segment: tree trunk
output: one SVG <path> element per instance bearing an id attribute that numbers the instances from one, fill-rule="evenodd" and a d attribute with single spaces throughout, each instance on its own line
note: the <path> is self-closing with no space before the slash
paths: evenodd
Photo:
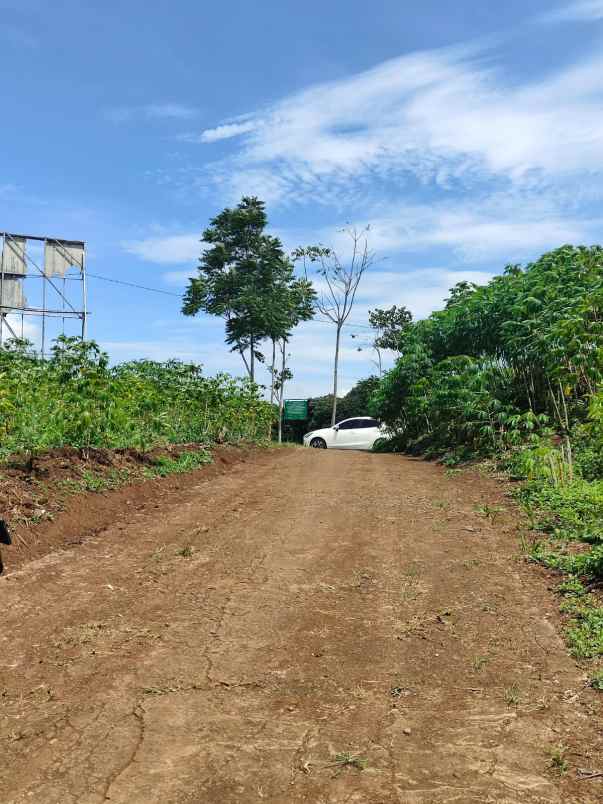
<path id="1" fill-rule="evenodd" d="M 278 436 L 278 444 L 282 443 L 282 427 L 284 403 L 284 385 L 285 381 L 284 377 L 286 365 L 286 344 L 283 340 L 282 347 L 282 359 L 281 372 L 279 404 L 279 413 Z"/>
<path id="2" fill-rule="evenodd" d="M 338 367 L 340 343 L 341 325 L 337 325 L 334 366 L 333 379 L 333 402 L 332 409 L 331 426 L 334 426 L 336 422 L 337 402 L 338 380 Z"/>
<path id="3" fill-rule="evenodd" d="M 249 376 L 251 376 L 250 369 L 249 365 L 242 347 L 239 344 L 238 349 L 245 366 L 245 368 Z"/>
<path id="4" fill-rule="evenodd" d="M 253 334 L 250 339 L 250 378 L 252 382 L 255 382 L 255 347 Z"/>
<path id="5" fill-rule="evenodd" d="M 270 404 L 274 404 L 275 388 L 275 371 L 276 349 L 276 343 L 275 339 L 272 339 L 272 352 L 271 375 L 271 381 Z"/>

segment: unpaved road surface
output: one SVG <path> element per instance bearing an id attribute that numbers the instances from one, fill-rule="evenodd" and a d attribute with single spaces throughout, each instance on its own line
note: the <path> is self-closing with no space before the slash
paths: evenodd
<path id="1" fill-rule="evenodd" d="M 447 476 L 442 467 L 397 456 L 302 450 L 275 450 L 248 458 L 221 476 L 191 475 L 158 502 L 128 508 L 123 497 L 105 496 L 109 508 L 116 498 L 114 525 L 77 547 L 34 560 L 0 580 L 2 627 L 0 635 L 0 800 L 5 804 L 206 804 L 229 802 L 290 802 L 384 804 L 556 802 L 586 804 L 603 800 L 602 780 L 576 780 L 577 768 L 602 769 L 600 698 L 584 686 L 585 670 L 566 654 L 550 579 L 518 560 L 517 516 L 496 481 L 469 475 Z M 564 746 L 569 769 L 563 775 L 550 768 L 553 746 Z M 475 511 L 477 505 L 507 507 L 493 519 Z M 337 763 L 336 755 L 346 755 L 352 764 Z"/>

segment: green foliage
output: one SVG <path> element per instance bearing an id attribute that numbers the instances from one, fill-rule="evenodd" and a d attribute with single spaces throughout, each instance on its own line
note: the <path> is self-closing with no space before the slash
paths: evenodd
<path id="1" fill-rule="evenodd" d="M 338 768 L 343 769 L 347 767 L 352 767 L 361 771 L 366 769 L 368 765 L 368 759 L 353 754 L 349 752 L 344 752 L 336 754 L 335 759 L 333 764 L 337 766 Z"/>
<path id="2" fill-rule="evenodd" d="M 379 349 L 387 349 L 395 351 L 399 351 L 403 333 L 412 321 L 412 314 L 406 307 L 393 305 L 391 308 L 383 309 L 377 308 L 370 311 L 368 317 L 370 326 L 375 330 L 376 334 L 374 345 Z"/>
<path id="3" fill-rule="evenodd" d="M 569 769 L 569 764 L 566 758 L 567 748 L 561 744 L 552 747 L 549 749 L 550 755 L 550 760 L 549 765 L 552 771 L 560 775 L 564 775 Z"/>
<path id="4" fill-rule="evenodd" d="M 152 466 L 144 472 L 148 477 L 165 477 L 172 474 L 187 473 L 201 466 L 211 463 L 211 454 L 207 451 L 204 450 L 200 451 L 186 451 L 176 458 L 172 458 L 167 456 L 161 456 L 153 460 Z"/>
<path id="5" fill-rule="evenodd" d="M 603 436 L 603 404 L 595 392 L 603 377 L 603 287 L 601 283 L 603 249 L 563 246 L 524 268 L 512 265 L 482 288 L 465 282 L 453 288 L 445 308 L 424 320 L 408 324 L 403 330 L 399 347 L 401 355 L 393 369 L 386 374 L 373 399 L 374 413 L 397 431 L 399 440 L 407 450 L 440 454 L 467 446 L 473 453 L 492 454 L 524 442 L 532 435 L 542 433 L 553 425 L 564 434 L 570 422 L 585 421 L 590 403 L 593 435 Z"/>
<path id="6" fill-rule="evenodd" d="M 338 421 L 356 416 L 362 416 L 369 415 L 368 409 L 370 400 L 374 392 L 379 385 L 379 379 L 375 377 L 369 377 L 358 382 L 345 396 L 338 398 L 337 409 L 337 417 Z M 317 397 L 310 400 L 312 407 L 312 414 L 306 430 L 307 431 L 328 427 L 331 423 L 332 395 L 328 395 L 321 397 Z"/>
<path id="7" fill-rule="evenodd" d="M 69 445 L 85 452 L 95 447 L 124 448 L 133 447 L 146 452 L 156 446 L 172 443 L 231 441 L 263 438 L 268 431 L 273 415 L 271 407 L 259 398 L 257 387 L 246 380 L 233 379 L 224 373 L 212 378 L 203 377 L 200 366 L 172 361 L 164 363 L 137 361 L 109 367 L 107 357 L 94 342 L 81 342 L 78 338 L 61 338 L 57 340 L 50 360 L 42 360 L 29 351 L 27 345 L 10 343 L 0 351 L 0 459 L 19 452 L 27 453 L 32 461 L 40 451 Z"/>
<path id="8" fill-rule="evenodd" d="M 226 341 L 243 359 L 251 380 L 255 380 L 255 362 L 265 360 L 259 347 L 264 339 L 269 338 L 274 342 L 289 337 L 290 330 L 301 321 L 311 319 L 314 314 L 315 293 L 309 280 L 295 277 L 292 262 L 285 256 L 280 239 L 264 233 L 267 223 L 264 203 L 255 197 L 244 197 L 234 209 L 227 208 L 210 221 L 210 225 L 203 233 L 203 240 L 208 246 L 201 255 L 197 277 L 191 279 L 183 300 L 183 314 L 193 316 L 201 311 L 224 318 L 226 322 Z"/>
<path id="9" fill-rule="evenodd" d="M 525 484 L 518 494 L 519 499 L 537 515 L 536 528 L 543 531 L 554 532 L 563 535 L 570 531 L 579 532 L 581 536 L 585 532 L 593 532 L 603 525 L 603 480 L 592 482 L 577 479 L 564 485 L 556 485 L 534 481 Z"/>
<path id="10" fill-rule="evenodd" d="M 566 631 L 567 638 L 572 654 L 578 658 L 592 658 L 603 655 L 603 609 L 593 595 L 584 595 L 580 596 L 568 596 L 561 605 L 561 610 L 572 617 Z"/>

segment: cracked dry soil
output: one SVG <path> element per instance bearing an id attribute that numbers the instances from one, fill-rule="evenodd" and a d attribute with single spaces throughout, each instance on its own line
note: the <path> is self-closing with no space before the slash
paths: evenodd
<path id="1" fill-rule="evenodd" d="M 3 624 L 0 645 L 0 800 L 5 804 L 218 804 L 229 802 L 404 804 L 464 802 L 588 804 L 603 800 L 603 780 L 578 781 L 575 770 L 603 765 L 600 698 L 584 685 L 585 671 L 565 651 L 551 580 L 518 560 L 517 516 L 496 481 L 466 474 L 449 478 L 441 467 L 399 456 L 308 450 L 275 450 L 257 454 L 218 478 L 195 473 L 162 497 L 162 508 L 119 509 L 124 495 L 106 494 L 105 501 L 121 522 L 74 549 L 39 558 L 0 579 Z M 552 748 L 563 745 L 570 770 L 559 776 L 550 768 Z M 508 509 L 492 522 L 474 509 L 486 503 Z"/>

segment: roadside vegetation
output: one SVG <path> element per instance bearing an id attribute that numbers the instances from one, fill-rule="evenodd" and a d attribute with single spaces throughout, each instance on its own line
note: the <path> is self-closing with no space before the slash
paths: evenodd
<path id="1" fill-rule="evenodd" d="M 210 225 L 203 233 L 203 248 L 197 268 L 197 276 L 190 279 L 183 301 L 182 313 L 190 317 L 202 312 L 222 318 L 225 322 L 225 340 L 231 351 L 239 353 L 251 382 L 257 382 L 257 364 L 265 364 L 264 343 L 270 343 L 271 357 L 269 366 L 271 403 L 277 401 L 282 412 L 284 397 L 284 383 L 293 376 L 287 366 L 288 346 L 293 330 L 300 322 L 313 319 L 316 294 L 310 280 L 295 275 L 293 263 L 285 253 L 280 239 L 265 232 L 268 222 L 264 203 L 256 197 L 243 197 L 236 207 L 225 209 L 210 221 Z"/>
<path id="2" fill-rule="evenodd" d="M 561 607 L 568 617 L 567 638 L 575 657 L 603 656 L 603 608 L 599 596 L 603 575 L 603 248 L 563 246 L 524 267 L 512 265 L 484 286 L 463 282 L 453 288 L 444 308 L 421 321 L 399 320 L 393 343 L 398 354 L 394 368 L 384 374 L 371 397 L 369 409 L 396 433 L 386 448 L 439 458 L 450 466 L 481 458 L 495 458 L 511 477 L 522 482 L 517 494 L 527 513 L 534 539 L 525 545 L 529 558 L 563 574 Z"/>
<path id="3" fill-rule="evenodd" d="M 13 341 L 0 350 L 0 460 L 22 453 L 32 469 L 38 455 L 53 448 L 74 447 L 84 455 L 93 448 L 124 449 L 132 447 L 144 454 L 155 448 L 175 444 L 211 444 L 217 442 L 255 441 L 267 438 L 273 416 L 272 407 L 260 398 L 259 389 L 252 382 L 223 375 L 204 377 L 200 366 L 172 361 L 162 363 L 145 360 L 126 363 L 111 367 L 107 356 L 95 343 L 61 337 L 54 345 L 50 359 L 40 359 L 27 342 Z M 170 468 L 167 464 L 157 469 L 166 472 Z"/>

